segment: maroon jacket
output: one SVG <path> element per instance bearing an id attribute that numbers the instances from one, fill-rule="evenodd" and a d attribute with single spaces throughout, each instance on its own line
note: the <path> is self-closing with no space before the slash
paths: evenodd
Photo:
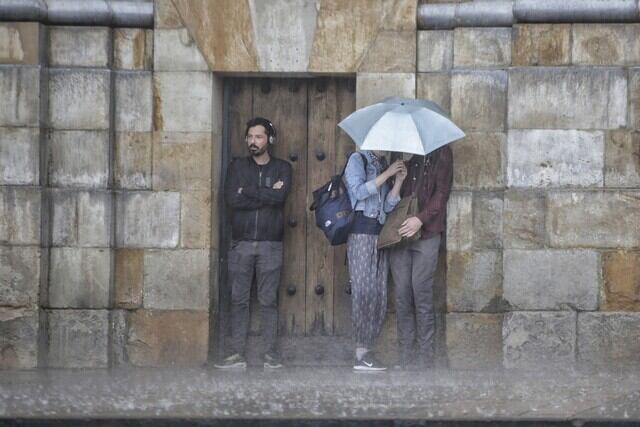
<path id="1" fill-rule="evenodd" d="M 403 197 L 411 195 L 418 183 L 421 162 L 425 162 L 424 175 L 422 189 L 417 190 L 419 210 L 417 217 L 422 221 L 421 236 L 423 240 L 436 236 L 445 230 L 446 224 L 446 210 L 453 179 L 453 158 L 450 146 L 446 145 L 425 156 L 414 155 L 409 161 L 405 162 L 408 170 L 408 175 L 403 184 L 401 191 Z"/>

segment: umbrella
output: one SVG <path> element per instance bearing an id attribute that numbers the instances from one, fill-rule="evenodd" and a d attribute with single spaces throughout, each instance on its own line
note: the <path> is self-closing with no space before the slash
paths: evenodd
<path id="1" fill-rule="evenodd" d="M 338 124 L 354 141 L 360 149 L 401 152 L 425 155 L 448 143 L 464 137 L 465 133 L 455 125 L 436 103 L 428 100 L 411 99 L 396 97 L 389 97 L 380 102 L 360 109 L 352 113 Z"/>

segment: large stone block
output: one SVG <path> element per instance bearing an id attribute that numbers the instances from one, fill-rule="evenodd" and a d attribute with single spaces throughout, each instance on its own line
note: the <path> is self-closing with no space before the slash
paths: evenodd
<path id="1" fill-rule="evenodd" d="M 110 313 L 110 330 L 111 338 L 110 353 L 109 357 L 111 361 L 112 366 L 117 367 L 126 366 L 127 361 L 126 347 L 128 332 L 128 310 L 112 310 Z"/>
<path id="2" fill-rule="evenodd" d="M 575 364 L 576 320 L 576 313 L 572 312 L 511 312 L 504 315 L 503 332 L 503 340 L 504 364 L 505 368 L 553 368 L 571 366 Z"/>
<path id="3" fill-rule="evenodd" d="M 125 192 L 117 195 L 117 212 L 116 241 L 118 247 L 135 247 L 142 248 L 147 247 L 170 248 L 177 247 L 179 240 L 180 208 L 180 194 L 173 192 Z"/>
<path id="4" fill-rule="evenodd" d="M 452 77 L 452 103 L 451 110 L 453 119 L 464 131 L 502 131 L 505 127 L 507 104 L 507 72 L 499 70 L 491 71 L 454 71 Z"/>
<path id="5" fill-rule="evenodd" d="M 503 242 L 504 248 L 511 249 L 535 249 L 543 247 L 545 240 L 545 199 L 543 194 L 531 192 L 507 191 L 504 196 L 503 219 Z"/>
<path id="6" fill-rule="evenodd" d="M 49 42 L 48 46 L 49 58 L 49 65 L 53 67 L 109 67 L 111 55 L 111 31 L 109 28 L 95 27 L 75 27 L 66 26 L 62 27 L 49 27 Z"/>
<path id="7" fill-rule="evenodd" d="M 154 0 L 154 28 L 158 29 L 173 28 L 181 28 L 184 26 L 180 17 L 179 13 L 173 4 L 172 0 Z"/>
<path id="8" fill-rule="evenodd" d="M 0 126 L 15 126 L 38 127 L 40 123 L 40 93 L 41 71 L 40 67 L 12 66 L 0 66 L 0 97 L 3 101 L 0 104 Z"/>
<path id="9" fill-rule="evenodd" d="M 52 248 L 50 254 L 49 291 L 49 306 L 56 308 L 109 308 L 109 289 L 111 269 L 111 254 L 109 249 L 79 248 Z"/>
<path id="10" fill-rule="evenodd" d="M 473 241 L 473 219 L 472 215 L 473 197 L 473 193 L 469 192 L 452 192 L 448 201 L 447 210 L 447 228 L 446 245 L 448 250 L 457 251 L 467 251 L 472 249 Z"/>
<path id="11" fill-rule="evenodd" d="M 356 107 L 358 108 L 378 102 L 389 96 L 398 96 L 411 98 L 415 97 L 415 73 L 358 73 L 356 81 Z"/>
<path id="12" fill-rule="evenodd" d="M 550 245 L 554 247 L 598 247 L 602 248 L 635 247 L 640 246 L 640 192 L 602 192 L 548 193 L 547 200 L 546 227 Z"/>
<path id="13" fill-rule="evenodd" d="M 405 31 L 401 32 L 391 31 L 380 31 L 365 55 L 358 69 L 359 72 L 403 73 L 416 71 L 416 40 L 415 31 Z"/>
<path id="14" fill-rule="evenodd" d="M 28 369 L 35 368 L 38 363 L 38 336 L 39 318 L 38 311 L 32 309 L 0 307 L 0 350 L 0 369 Z"/>
<path id="15" fill-rule="evenodd" d="M 439 105 L 444 112 L 450 115 L 451 105 L 451 92 L 450 85 L 451 80 L 448 73 L 417 73 L 417 97 L 423 99 L 428 99 L 433 101 Z"/>
<path id="16" fill-rule="evenodd" d="M 598 308 L 600 258 L 597 252 L 589 250 L 505 250 L 503 255 L 504 261 L 504 277 L 503 290 L 504 298 L 514 309 L 527 310 L 565 310 L 569 309 L 588 310 L 594 310 Z"/>
<path id="17" fill-rule="evenodd" d="M 447 255 L 447 312 L 494 312 L 502 310 L 500 299 L 502 284 L 502 259 L 501 252 L 494 251 L 458 252 L 449 251 Z"/>
<path id="18" fill-rule="evenodd" d="M 640 252 L 634 251 L 613 251 L 603 253 L 603 288 L 601 306 L 601 311 L 640 311 Z"/>
<path id="19" fill-rule="evenodd" d="M 104 368 L 108 366 L 108 337 L 109 323 L 107 310 L 51 310 L 47 312 L 49 345 L 48 366 L 60 368 Z"/>
<path id="20" fill-rule="evenodd" d="M 624 130 L 607 131 L 605 144 L 604 175 L 604 182 L 606 187 L 640 187 L 640 134 L 636 131 L 631 132 Z"/>
<path id="21" fill-rule="evenodd" d="M 514 68 L 509 71 L 508 119 L 510 128 L 537 129 L 607 129 L 626 126 L 627 104 L 627 81 L 625 71 L 617 68 Z M 590 102 L 583 102 L 586 98 Z"/>
<path id="22" fill-rule="evenodd" d="M 508 132 L 507 155 L 507 186 L 512 187 L 540 187 L 544 188 L 573 186 L 584 187 L 602 187 L 604 183 L 603 173 L 605 152 L 604 133 L 600 131 L 556 130 L 512 130 Z"/>
<path id="23" fill-rule="evenodd" d="M 108 183 L 109 157 L 109 131 L 52 131 L 50 137 L 50 159 L 49 178 L 51 186 L 72 186 L 83 187 L 106 188 Z"/>
<path id="24" fill-rule="evenodd" d="M 36 22 L 4 22 L 0 24 L 0 64 L 11 64 L 36 65 L 41 63 L 41 48 L 42 28 L 40 24 Z"/>
<path id="25" fill-rule="evenodd" d="M 129 189 L 147 189 L 151 188 L 152 148 L 152 132 L 117 132 L 115 138 L 115 154 L 114 177 L 115 184 L 118 188 Z"/>
<path id="26" fill-rule="evenodd" d="M 640 313 L 578 313 L 578 346 L 579 362 L 605 369 L 615 369 L 621 367 L 628 367 L 637 366 L 640 362 Z"/>
<path id="27" fill-rule="evenodd" d="M 204 364 L 207 360 L 209 328 L 209 317 L 207 311 L 161 311 L 139 310 L 131 313 L 129 317 L 129 334 L 127 344 L 127 351 L 130 363 L 136 366 L 198 366 Z"/>
<path id="28" fill-rule="evenodd" d="M 572 29 L 572 58 L 574 64 L 583 65 L 636 65 L 640 63 L 640 24 L 573 24 Z"/>
<path id="29" fill-rule="evenodd" d="M 148 30 L 137 28 L 115 28 L 113 33 L 114 41 L 114 68 L 118 70 L 151 70 L 153 63 L 153 30 Z"/>
<path id="30" fill-rule="evenodd" d="M 470 132 L 462 139 L 451 144 L 454 161 L 453 178 L 453 189 L 475 190 L 498 189 L 504 188 L 504 171 L 503 160 L 507 138 L 504 133 Z"/>
<path id="31" fill-rule="evenodd" d="M 156 72 L 153 77 L 154 87 L 154 122 L 155 130 L 170 132 L 206 132 L 211 131 L 212 115 L 212 75 L 208 72 Z"/>
<path id="32" fill-rule="evenodd" d="M 109 115 L 110 105 L 110 83 L 111 71 L 51 69 L 49 73 L 49 118 L 50 126 L 56 129 L 108 129 L 110 125 Z"/>
<path id="33" fill-rule="evenodd" d="M 164 250 L 146 251 L 144 258 L 144 307 L 150 309 L 157 309 L 178 310 L 182 309 L 199 310 L 207 310 L 209 306 L 209 255 L 207 250 L 197 250 L 176 250 L 168 251 Z"/>
<path id="34" fill-rule="evenodd" d="M 458 68 L 469 67 L 477 68 L 482 67 L 507 67 L 511 65 L 511 28 L 467 28 L 462 27 L 454 29 L 454 67 Z"/>
<path id="35" fill-rule="evenodd" d="M 7 185 L 39 185 L 40 153 L 40 130 L 36 128 L 0 128 L 0 184 Z"/>
<path id="36" fill-rule="evenodd" d="M 147 132 L 152 130 L 153 107 L 152 76 L 152 72 L 117 72 L 115 75 L 115 128 L 117 132 L 130 131 Z"/>
<path id="37" fill-rule="evenodd" d="M 129 309 L 141 307 L 143 298 L 144 260 L 144 250 L 140 249 L 117 249 L 115 252 L 115 301 L 116 307 Z"/>
<path id="38" fill-rule="evenodd" d="M 208 71 L 208 66 L 198 47 L 186 28 L 179 29 L 156 29 L 153 34 L 154 38 L 154 71 Z"/>
<path id="39" fill-rule="evenodd" d="M 571 24 L 519 24 L 513 26 L 513 32 L 512 63 L 516 66 L 545 65 L 568 65 L 571 60 Z"/>
<path id="40" fill-rule="evenodd" d="M 640 68 L 628 68 L 629 102 L 629 120 L 628 127 L 636 130 L 640 130 Z"/>
<path id="41" fill-rule="evenodd" d="M 182 193 L 181 202 L 181 229 L 180 246 L 184 248 L 206 248 L 211 246 L 211 234 L 212 204 L 211 191 L 200 191 L 196 192 L 188 192 Z"/>
<path id="42" fill-rule="evenodd" d="M 211 133 L 168 133 L 156 132 L 153 136 L 153 189 L 158 190 L 186 190 L 191 191 L 198 190 L 203 191 L 211 189 L 211 156 L 212 142 Z"/>
<path id="43" fill-rule="evenodd" d="M 473 247 L 477 249 L 501 249 L 503 245 L 502 241 L 503 227 L 503 192 L 497 193 L 475 193 L 473 200 L 473 228 L 474 232 L 473 241 Z"/>
<path id="44" fill-rule="evenodd" d="M 446 315 L 446 333 L 447 353 L 449 361 L 449 367 L 455 369 L 495 369 L 501 367 L 503 359 L 502 348 L 502 334 L 503 314 L 466 314 L 454 313 Z"/>
<path id="45" fill-rule="evenodd" d="M 8 247 L 0 246 L 0 306 L 7 307 L 18 307 L 37 308 L 39 301 L 38 302 L 40 275 L 40 249 L 37 247 Z"/>
<path id="46" fill-rule="evenodd" d="M 40 235 L 41 213 L 42 198 L 40 190 L 32 188 L 0 187 L 0 244 L 36 245 L 40 245 Z"/>
<path id="47" fill-rule="evenodd" d="M 453 31 L 418 31 L 417 64 L 418 72 L 437 71 L 447 71 L 451 69 L 453 64 Z"/>
<path id="48" fill-rule="evenodd" d="M 52 218 L 51 222 L 52 234 L 52 245 L 59 246 L 102 247 L 107 247 L 111 246 L 112 216 L 113 198 L 109 192 L 90 192 L 84 191 L 78 192 L 72 191 L 56 190 L 52 193 Z"/>

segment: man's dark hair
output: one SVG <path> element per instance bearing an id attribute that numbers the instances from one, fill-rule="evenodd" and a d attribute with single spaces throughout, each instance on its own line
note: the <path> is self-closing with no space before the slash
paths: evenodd
<path id="1" fill-rule="evenodd" d="M 254 117 L 246 123 L 245 136 L 246 137 L 250 128 L 260 125 L 263 126 L 266 131 L 270 144 L 275 140 L 276 134 L 275 128 L 271 122 L 271 121 L 262 117 Z"/>

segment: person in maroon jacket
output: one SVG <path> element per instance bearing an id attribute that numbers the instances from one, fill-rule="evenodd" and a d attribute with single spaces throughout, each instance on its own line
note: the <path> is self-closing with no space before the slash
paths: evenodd
<path id="1" fill-rule="evenodd" d="M 451 187 L 453 174 L 453 161 L 451 149 L 446 145 L 425 156 L 413 156 L 406 163 L 408 175 L 403 184 L 401 191 L 403 197 L 415 193 L 418 197 L 419 214 L 409 218 L 399 227 L 399 233 L 407 238 L 417 233 L 421 233 L 420 239 L 392 248 L 390 255 L 390 267 L 395 286 L 395 295 L 400 366 L 405 369 L 424 369 L 433 366 L 434 317 L 433 300 L 433 279 L 437 264 L 441 235 L 446 225 L 446 209 Z M 415 188 L 420 181 L 419 172 L 423 170 L 422 188 Z"/>

